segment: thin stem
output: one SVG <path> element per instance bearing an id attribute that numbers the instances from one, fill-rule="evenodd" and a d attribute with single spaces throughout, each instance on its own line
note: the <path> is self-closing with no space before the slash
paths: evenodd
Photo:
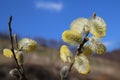
<path id="1" fill-rule="evenodd" d="M 22 79 L 20 80 L 28 80 L 26 78 L 24 68 L 22 63 L 20 66 L 22 74 Z M 22 49 L 18 49 L 18 39 L 16 34 L 14 34 L 14 38 L 16 45 L 17 48 L 20 52 L 21 50 Z"/>
<path id="2" fill-rule="evenodd" d="M 16 65 L 20 75 L 22 76 L 22 73 L 21 73 L 19 65 L 17 59 L 15 55 L 14 48 L 13 38 L 12 34 L 12 30 L 11 26 L 12 16 L 10 16 L 8 23 L 9 33 L 11 45 L 11 50 L 13 54 L 13 57 L 15 61 Z"/>
<path id="3" fill-rule="evenodd" d="M 81 50 L 84 45 L 88 40 L 87 37 L 89 33 L 90 32 L 87 32 L 85 37 L 84 38 L 84 39 L 77 50 L 76 56 L 77 55 L 79 55 L 82 51 Z"/>
<path id="4" fill-rule="evenodd" d="M 21 80 L 27 80 L 26 76 L 25 75 L 24 67 L 22 63 L 21 66 L 21 67 L 23 79 Z"/>
<path id="5" fill-rule="evenodd" d="M 81 54 L 83 52 L 81 50 L 86 42 L 88 41 L 87 37 L 89 33 L 88 31 L 82 42 L 77 50 L 77 51 L 71 63 L 70 64 L 68 71 L 65 75 L 65 77 L 61 78 L 61 80 L 65 80 L 66 77 L 68 77 L 68 75 L 70 72 L 75 61 L 75 57 Z"/>
<path id="6" fill-rule="evenodd" d="M 92 16 L 92 18 L 95 18 L 96 17 L 96 13 L 94 12 Z"/>
<path id="7" fill-rule="evenodd" d="M 88 31 L 83 41 L 82 40 L 82 44 L 80 44 L 79 48 L 78 48 L 76 53 L 73 59 L 71 64 L 70 65 L 68 72 L 70 72 L 73 65 L 75 61 L 75 57 L 81 54 L 83 52 L 81 50 L 84 45 L 88 40 L 87 41 L 87 37 L 89 33 Z"/>

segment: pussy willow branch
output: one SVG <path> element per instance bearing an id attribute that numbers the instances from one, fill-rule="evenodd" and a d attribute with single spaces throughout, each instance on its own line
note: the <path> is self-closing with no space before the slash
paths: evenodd
<path id="1" fill-rule="evenodd" d="M 13 54 L 13 57 L 15 61 L 17 68 L 21 78 L 19 79 L 24 80 L 25 80 L 23 75 L 21 71 L 20 72 L 20 67 L 17 60 L 16 55 L 15 57 L 14 46 L 12 33 L 11 23 L 12 21 L 12 16 L 10 16 L 8 23 L 9 33 L 11 45 L 11 50 Z"/>
<path id="2" fill-rule="evenodd" d="M 21 67 L 23 74 L 22 72 L 23 78 L 22 80 L 27 80 L 25 73 L 23 64 L 22 63 Z"/>
<path id="3" fill-rule="evenodd" d="M 27 77 L 26 79 L 24 68 L 22 63 L 20 66 L 22 74 L 22 77 L 24 77 L 20 80 L 27 80 Z M 18 48 L 18 39 L 16 34 L 14 34 L 14 38 L 16 45 L 17 49 L 20 51 Z"/>
<path id="4" fill-rule="evenodd" d="M 83 52 L 81 50 L 84 45 L 88 40 L 87 37 L 89 33 L 88 31 L 84 39 L 77 50 L 77 51 L 73 59 L 71 64 L 70 65 L 69 70 L 68 68 L 68 72 L 70 72 L 73 65 L 75 61 L 75 57 L 81 54 Z"/>
<path id="5" fill-rule="evenodd" d="M 77 51 L 71 63 L 70 64 L 69 68 L 66 74 L 65 73 L 65 77 L 61 77 L 61 80 L 65 80 L 66 77 L 68 77 L 68 75 L 70 72 L 72 68 L 75 61 L 75 57 L 81 54 L 82 52 L 82 50 L 80 49 L 82 49 L 84 45 L 88 40 L 87 35 L 88 37 L 89 32 L 88 31 L 82 42 L 77 50 Z"/>
<path id="6" fill-rule="evenodd" d="M 16 56 L 15 57 L 14 46 L 13 39 L 11 26 L 12 16 L 10 16 L 8 23 L 9 33 L 11 45 L 11 50 L 13 54 L 13 56 L 17 66 L 17 68 L 20 74 L 22 74 L 20 70 L 19 69 L 19 64 L 18 64 Z"/>

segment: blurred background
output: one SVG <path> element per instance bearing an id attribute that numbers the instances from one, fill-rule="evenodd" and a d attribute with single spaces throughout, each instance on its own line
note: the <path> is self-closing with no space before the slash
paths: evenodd
<path id="1" fill-rule="evenodd" d="M 38 45 L 38 49 L 36 51 L 29 54 L 25 54 L 25 61 L 24 65 L 26 74 L 29 79 L 30 80 L 60 80 L 59 71 L 64 64 L 62 62 L 59 57 L 59 49 L 62 44 L 66 44 L 61 40 L 61 35 L 63 31 L 69 29 L 70 27 L 71 22 L 76 19 L 81 17 L 90 18 L 94 11 L 99 16 L 103 18 L 107 24 L 107 35 L 102 40 L 102 42 L 106 45 L 107 49 L 107 50 L 106 54 L 102 55 L 94 55 L 89 58 L 91 66 L 91 72 L 87 75 L 82 75 L 80 74 L 73 68 L 69 76 L 69 80 L 120 80 L 120 39 L 119 34 L 120 26 L 119 22 L 120 16 L 120 8 L 119 10 L 120 4 L 119 6 L 120 1 L 118 0 L 19 0 L 21 1 L 15 0 L 1 0 L 0 3 L 0 80 L 16 80 L 12 78 L 11 78 L 8 73 L 11 69 L 16 67 L 13 60 L 11 59 L 7 59 L 7 58 L 3 56 L 2 51 L 4 48 L 10 48 L 10 43 L 8 33 L 8 22 L 9 16 L 13 16 L 12 26 L 13 32 L 17 34 L 19 39 L 26 37 L 31 38 L 37 41 Z"/>

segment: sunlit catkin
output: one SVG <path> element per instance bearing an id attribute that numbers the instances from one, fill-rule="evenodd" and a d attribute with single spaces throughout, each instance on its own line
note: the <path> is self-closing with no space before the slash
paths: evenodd
<path id="1" fill-rule="evenodd" d="M 89 21 L 90 23 L 90 31 L 95 37 L 100 38 L 104 37 L 106 34 L 106 25 L 105 21 L 100 17 L 96 16 Z"/>
<path id="2" fill-rule="evenodd" d="M 85 35 L 86 31 L 89 31 L 88 22 L 89 20 L 86 18 L 80 18 L 76 19 L 71 23 L 70 28 L 72 30 L 78 32 L 83 35 L 84 33 Z"/>
<path id="3" fill-rule="evenodd" d="M 88 57 L 92 54 L 92 50 L 90 49 L 90 45 L 86 44 L 83 46 L 82 52 L 84 56 L 85 55 L 87 57 Z"/>
<path id="4" fill-rule="evenodd" d="M 62 45 L 60 49 L 60 57 L 63 62 L 71 62 L 71 58 L 72 56 L 71 52 L 66 45 Z"/>
<path id="5" fill-rule="evenodd" d="M 87 57 L 82 54 L 80 55 L 75 57 L 75 61 L 73 67 L 74 65 L 74 67 L 79 73 L 84 74 L 88 74 L 90 70 L 90 65 L 88 60 Z"/>
<path id="6" fill-rule="evenodd" d="M 106 52 L 106 48 L 104 44 L 100 41 L 101 40 L 95 37 L 91 37 L 89 38 L 90 42 L 90 47 L 92 50 L 93 51 L 97 53 L 98 54 L 104 54 Z"/>
<path id="7" fill-rule="evenodd" d="M 18 46 L 20 50 L 21 49 L 27 52 L 29 52 L 35 50 L 37 48 L 37 44 L 36 41 L 28 38 L 24 38 L 19 42 Z"/>
<path id="8" fill-rule="evenodd" d="M 67 31 L 64 31 L 62 35 L 62 40 L 63 38 L 64 42 L 66 42 L 72 45 L 79 44 L 81 44 L 82 40 L 82 38 L 81 34 L 75 31 L 69 30 L 65 30 Z"/>
<path id="9" fill-rule="evenodd" d="M 4 49 L 3 51 L 3 55 L 8 58 L 12 58 L 13 56 L 13 54 L 11 50 L 9 49 Z"/>

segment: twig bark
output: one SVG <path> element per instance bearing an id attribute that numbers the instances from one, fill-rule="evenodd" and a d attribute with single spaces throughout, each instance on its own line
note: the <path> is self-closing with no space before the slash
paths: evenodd
<path id="1" fill-rule="evenodd" d="M 66 76 L 67 78 L 72 68 L 75 61 L 75 57 L 81 54 L 82 52 L 82 50 L 80 49 L 82 49 L 84 45 L 88 40 L 87 35 L 88 37 L 89 32 L 88 31 L 82 42 L 77 50 L 77 51 L 71 63 L 70 64 L 69 68 L 66 74 L 65 73 L 65 77 L 61 77 L 61 80 L 65 80 Z"/>
<path id="2" fill-rule="evenodd" d="M 21 64 L 20 66 L 19 64 L 22 74 L 22 79 L 20 80 L 27 80 L 25 73 L 23 64 Z M 18 38 L 16 34 L 14 34 L 14 41 L 15 39 L 16 46 L 19 52 L 20 51 L 22 50 L 20 48 L 19 50 L 18 43 Z"/>
<path id="3" fill-rule="evenodd" d="M 9 34 L 10 38 L 11 46 L 11 50 L 13 54 L 13 57 L 15 62 L 20 76 L 20 80 L 27 80 L 23 71 L 22 69 L 21 71 L 21 68 L 23 69 L 23 66 L 21 67 L 19 66 L 16 56 L 14 50 L 14 40 L 12 34 L 11 21 L 12 23 L 12 16 L 10 16 L 8 23 Z M 15 39 L 16 41 L 16 45 L 18 48 L 17 38 Z"/>

